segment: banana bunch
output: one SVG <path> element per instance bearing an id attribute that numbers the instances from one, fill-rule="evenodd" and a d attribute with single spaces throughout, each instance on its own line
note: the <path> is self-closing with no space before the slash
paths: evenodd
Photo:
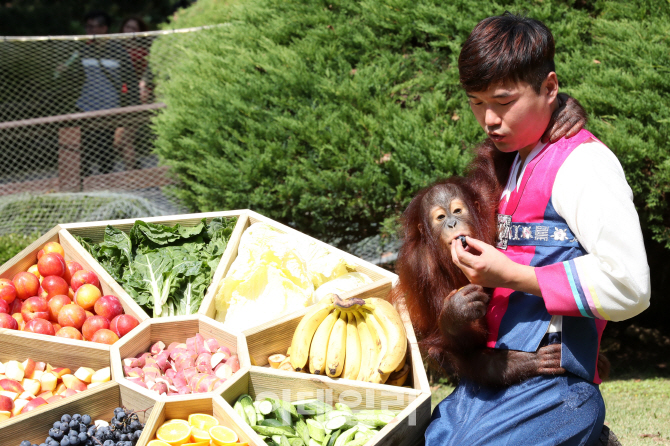
<path id="1" fill-rule="evenodd" d="M 392 305 L 384 299 L 376 298 L 342 300 L 337 294 L 329 294 L 316 304 L 312 310 L 303 317 L 294 333 L 290 349 L 290 365 L 297 371 L 308 369 L 310 373 L 377 383 L 385 383 L 403 385 L 409 373 L 409 367 L 406 363 L 407 345 L 406 332 L 400 316 Z"/>

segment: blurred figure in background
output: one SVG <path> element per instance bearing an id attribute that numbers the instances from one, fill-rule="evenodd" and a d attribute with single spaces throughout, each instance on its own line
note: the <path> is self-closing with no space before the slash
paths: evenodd
<path id="1" fill-rule="evenodd" d="M 108 34 L 111 26 L 111 18 L 107 13 L 100 11 L 93 11 L 84 15 L 85 33 L 94 37 L 84 43 L 79 50 L 74 52 L 67 61 L 56 68 L 57 72 L 65 78 L 72 78 L 74 87 L 79 72 L 83 72 L 83 82 L 76 104 L 77 110 L 86 112 L 110 109 L 139 104 L 139 96 L 138 79 L 130 57 L 125 48 L 116 40 L 95 37 L 94 36 Z M 81 159 L 82 177 L 113 172 L 118 156 L 114 144 L 115 128 L 104 125 L 102 120 L 89 122 L 81 127 Z"/>

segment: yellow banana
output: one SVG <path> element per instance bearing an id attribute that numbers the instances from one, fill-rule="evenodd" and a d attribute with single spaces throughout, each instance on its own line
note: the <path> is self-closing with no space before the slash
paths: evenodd
<path id="1" fill-rule="evenodd" d="M 339 377 L 343 371 L 345 359 L 346 351 L 347 321 L 347 316 L 344 312 L 340 312 L 338 320 L 335 323 L 331 332 L 328 344 L 326 359 L 326 374 L 330 377 Z"/>
<path id="2" fill-rule="evenodd" d="M 322 374 L 325 372 L 326 362 L 326 357 L 330 334 L 334 324 L 339 318 L 340 311 L 336 310 L 329 313 L 320 324 L 317 329 L 312 340 L 309 352 L 309 365 L 310 373 L 315 374 Z"/>
<path id="3" fill-rule="evenodd" d="M 363 314 L 358 311 L 353 313 L 356 320 L 356 325 L 359 337 L 361 350 L 361 360 L 358 374 L 355 379 L 364 382 L 369 372 L 370 359 L 373 355 L 376 348 L 374 344 L 368 327 Z"/>
<path id="4" fill-rule="evenodd" d="M 379 373 L 384 374 L 391 373 L 400 367 L 405 358 L 407 347 L 407 338 L 406 331 L 400 316 L 391 303 L 383 299 L 377 298 L 367 298 L 364 308 L 369 309 L 384 330 L 386 339 L 388 343 L 378 365 Z"/>
<path id="5" fill-rule="evenodd" d="M 376 383 L 381 383 L 382 379 L 378 369 L 379 362 L 386 350 L 387 343 L 384 331 L 383 329 L 372 313 L 366 310 L 361 310 L 364 317 L 372 338 L 375 351 L 370 359 L 370 361 L 365 379 L 365 381 Z"/>
<path id="6" fill-rule="evenodd" d="M 361 365 L 361 347 L 355 314 L 356 313 L 350 313 L 346 316 L 348 317 L 346 331 L 346 354 L 343 373 L 342 377 L 346 379 L 356 379 L 358 375 Z"/>
<path id="7" fill-rule="evenodd" d="M 306 366 L 313 337 L 318 327 L 332 310 L 332 299 L 325 298 L 320 301 L 302 318 L 294 332 L 291 345 L 287 353 L 290 357 L 292 367 L 299 371 Z"/>

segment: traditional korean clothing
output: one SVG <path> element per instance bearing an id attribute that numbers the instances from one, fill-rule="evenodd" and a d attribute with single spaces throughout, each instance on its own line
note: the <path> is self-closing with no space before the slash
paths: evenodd
<path id="1" fill-rule="evenodd" d="M 488 347 L 533 352 L 553 339 L 562 345 L 561 365 L 568 373 L 560 376 L 539 376 L 503 389 L 489 389 L 464 379 L 453 393 L 438 405 L 426 434 L 426 445 L 482 445 L 486 444 L 571 445 L 593 444 L 598 439 L 604 421 L 605 409 L 598 387 L 597 359 L 601 335 L 608 320 L 624 320 L 637 314 L 649 306 L 649 272 L 638 218 L 622 168 L 611 151 L 585 129 L 573 137 L 551 144 L 538 144 L 522 164 L 517 156 L 499 207 L 499 247 L 515 263 L 534 266 L 542 297 L 502 288 L 495 288 L 486 316 L 489 330 Z"/>

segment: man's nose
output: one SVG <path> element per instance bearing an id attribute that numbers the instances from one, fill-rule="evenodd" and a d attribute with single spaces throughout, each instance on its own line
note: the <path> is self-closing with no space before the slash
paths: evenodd
<path id="1" fill-rule="evenodd" d="M 486 112 L 485 113 L 485 125 L 489 127 L 496 127 L 500 125 L 502 121 L 500 116 L 493 110 L 491 108 L 487 108 Z"/>

